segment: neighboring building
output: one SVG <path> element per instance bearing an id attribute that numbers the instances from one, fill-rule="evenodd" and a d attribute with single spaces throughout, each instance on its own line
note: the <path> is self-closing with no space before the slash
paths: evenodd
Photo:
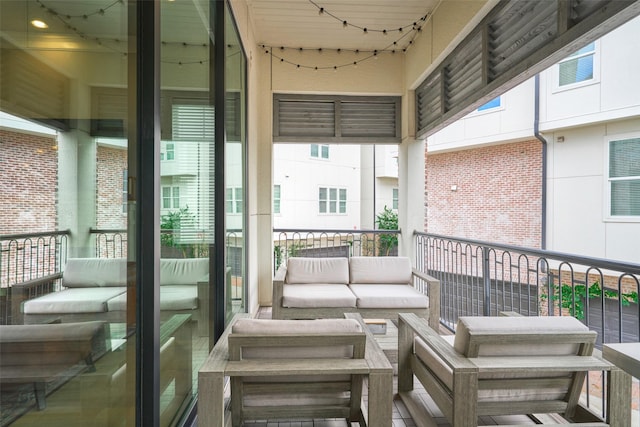
<path id="1" fill-rule="evenodd" d="M 398 182 L 397 147 L 388 145 L 287 144 L 275 144 L 273 156 L 274 183 L 273 196 L 274 228 L 336 229 L 345 230 L 375 228 L 375 216 L 386 207 L 398 211 Z"/>
<path id="2" fill-rule="evenodd" d="M 640 82 L 634 72 L 640 67 L 640 19 L 636 18 L 541 73 L 537 89 L 534 77 L 441 131 L 428 138 L 426 153 L 426 184 L 427 200 L 425 228 L 428 232 L 533 247 L 545 246 L 549 250 L 640 263 L 637 243 L 640 239 Z M 546 209 L 543 213 L 543 188 L 546 192 Z M 536 119 L 541 139 L 536 138 Z M 537 113 L 535 98 L 539 97 L 539 109 Z M 544 161 L 547 167 L 543 186 Z"/>

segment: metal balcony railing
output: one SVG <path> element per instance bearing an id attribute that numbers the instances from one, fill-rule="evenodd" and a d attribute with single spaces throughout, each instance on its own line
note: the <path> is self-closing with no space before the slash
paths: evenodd
<path id="1" fill-rule="evenodd" d="M 542 250 L 415 232 L 415 260 L 417 268 L 441 280 L 441 323 L 453 331 L 459 316 L 497 315 L 501 311 L 515 311 L 523 315 L 573 315 L 599 334 L 599 344 L 613 342 L 637 342 L 640 338 L 640 311 L 638 301 L 638 294 L 640 287 L 640 265 Z"/>
<path id="2" fill-rule="evenodd" d="M 0 235 L 0 324 L 10 324 L 12 320 L 12 314 L 18 313 L 21 301 L 39 296 L 59 289 L 62 267 L 66 261 L 67 255 L 67 245 L 70 234 L 69 230 L 5 235 Z"/>

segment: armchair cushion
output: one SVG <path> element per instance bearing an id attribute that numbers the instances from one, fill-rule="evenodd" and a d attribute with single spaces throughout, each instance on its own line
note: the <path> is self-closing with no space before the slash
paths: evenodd
<path id="1" fill-rule="evenodd" d="M 373 286 L 366 284 L 353 284 L 348 286 L 357 298 L 357 306 L 360 308 L 385 308 L 396 309 L 427 308 L 429 305 L 429 298 L 409 285 L 389 284 L 385 285 L 381 284 Z"/>
<path id="2" fill-rule="evenodd" d="M 356 307 L 356 297 L 349 289 L 348 285 L 336 284 L 328 284 L 307 284 L 283 285 L 283 296 L 282 303 L 283 307 L 309 308 L 328 307 Z"/>
<path id="3" fill-rule="evenodd" d="M 578 320 L 571 316 L 555 317 L 511 317 L 507 318 L 501 317 L 482 317 L 464 316 L 459 318 L 456 330 L 454 347 L 459 353 L 469 356 L 469 346 L 471 335 L 476 334 L 519 334 L 519 339 L 517 343 L 496 344 L 495 343 L 480 345 L 477 356 L 535 356 L 568 355 L 575 354 L 578 350 L 578 344 L 548 343 L 540 340 L 540 333 L 552 336 L 562 333 L 577 333 L 588 332 L 588 328 Z M 527 339 L 526 334 L 532 334 L 532 338 Z"/>
<path id="4" fill-rule="evenodd" d="M 344 257 L 336 258 L 316 258 L 294 257 L 288 259 L 287 266 L 286 283 L 295 284 L 320 284 L 325 283 L 346 285 L 349 281 L 349 263 L 348 259 Z"/>

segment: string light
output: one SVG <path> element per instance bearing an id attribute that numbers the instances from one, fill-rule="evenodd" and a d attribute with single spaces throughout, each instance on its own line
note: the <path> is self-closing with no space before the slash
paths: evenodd
<path id="1" fill-rule="evenodd" d="M 344 19 L 337 16 L 318 4 L 313 0 L 308 0 L 311 4 L 315 6 L 318 10 L 319 15 L 325 15 L 329 16 L 338 21 L 342 22 L 343 28 L 349 27 L 353 27 L 362 30 L 365 34 L 369 32 L 379 32 L 385 34 L 389 31 L 397 31 L 401 33 L 405 29 L 417 26 L 417 21 L 400 27 L 396 30 L 388 30 L 385 28 L 369 28 L 349 23 L 348 21 Z M 430 12 L 420 17 L 419 21 L 425 22 L 429 18 Z"/>
<path id="2" fill-rule="evenodd" d="M 124 58 L 128 57 L 127 52 L 123 52 L 120 47 L 124 41 L 118 38 L 99 38 L 90 36 L 71 24 L 72 19 L 78 19 L 87 20 L 92 17 L 97 16 L 104 17 L 109 10 L 118 5 L 124 5 L 124 0 L 116 0 L 94 10 L 94 11 L 81 14 L 72 14 L 61 12 L 50 7 L 41 0 L 36 0 L 37 4 L 48 13 L 59 20 L 69 30 L 73 32 L 79 37 L 84 40 L 89 40 L 94 42 L 99 46 L 119 54 Z M 177 65 L 181 67 L 186 65 L 197 64 L 203 65 L 210 62 L 208 59 L 197 59 L 188 61 L 166 60 L 161 60 L 161 63 Z M 201 47 L 208 48 L 208 43 L 173 42 L 161 41 L 162 46 L 180 45 L 185 48 Z M 233 46 L 229 44 L 227 46 L 230 50 Z M 116 45 L 116 47 L 108 45 Z"/>

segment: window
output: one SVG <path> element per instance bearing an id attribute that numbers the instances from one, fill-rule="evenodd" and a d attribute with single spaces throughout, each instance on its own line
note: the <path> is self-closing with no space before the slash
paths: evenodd
<path id="1" fill-rule="evenodd" d="M 226 189 L 226 213 L 231 214 L 242 214 L 242 201 L 243 197 L 242 187 L 232 187 Z"/>
<path id="2" fill-rule="evenodd" d="M 340 189 L 336 188 L 319 187 L 319 213 L 335 213 L 346 214 L 347 190 L 343 188 Z"/>
<path id="3" fill-rule="evenodd" d="M 398 208 L 398 188 L 393 188 L 392 193 L 393 191 L 392 198 L 392 209 L 397 210 Z"/>
<path id="4" fill-rule="evenodd" d="M 596 46 L 594 41 L 566 58 L 558 64 L 558 87 L 562 87 L 596 79 L 595 71 L 597 70 L 596 65 Z"/>
<path id="5" fill-rule="evenodd" d="M 630 217 L 628 216 L 640 217 L 640 136 L 626 139 L 612 139 L 608 141 L 608 178 L 609 200 L 610 204 L 609 213 L 610 217 Z"/>
<path id="6" fill-rule="evenodd" d="M 180 191 L 179 187 L 175 186 L 163 186 L 162 189 L 162 209 L 180 209 Z"/>
<path id="7" fill-rule="evenodd" d="M 330 159 L 329 158 L 329 145 L 310 144 L 310 156 L 314 158 Z"/>
<path id="8" fill-rule="evenodd" d="M 175 145 L 172 143 L 167 143 L 166 146 L 166 160 L 174 160 L 175 158 Z"/>
<path id="9" fill-rule="evenodd" d="M 501 97 L 499 96 L 486 103 L 479 107 L 478 107 L 477 111 L 485 111 L 490 109 L 497 108 L 501 106 Z"/>
<path id="10" fill-rule="evenodd" d="M 273 192 L 273 210 L 274 214 L 280 214 L 281 212 L 280 207 L 281 209 L 281 186 L 279 185 L 274 185 Z"/>
<path id="11" fill-rule="evenodd" d="M 124 168 L 123 172 L 122 177 L 123 175 L 122 190 L 123 194 L 122 195 L 122 213 L 125 214 L 127 213 L 128 188 L 128 170 Z"/>

